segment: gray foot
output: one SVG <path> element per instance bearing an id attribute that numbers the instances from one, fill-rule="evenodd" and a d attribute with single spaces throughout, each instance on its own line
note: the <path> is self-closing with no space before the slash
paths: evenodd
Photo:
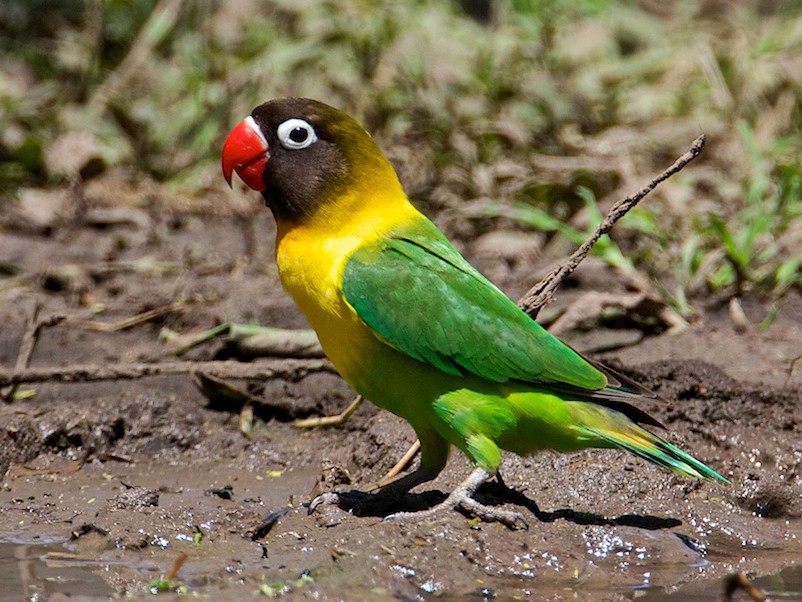
<path id="1" fill-rule="evenodd" d="M 492 476 L 481 468 L 476 468 L 466 480 L 452 492 L 445 501 L 429 509 L 415 512 L 400 512 L 387 516 L 384 520 L 393 521 L 425 519 L 445 510 L 463 509 L 485 522 L 499 522 L 513 530 L 528 529 L 528 524 L 520 512 L 502 509 L 482 504 L 472 497 L 478 487 L 488 480 Z"/>

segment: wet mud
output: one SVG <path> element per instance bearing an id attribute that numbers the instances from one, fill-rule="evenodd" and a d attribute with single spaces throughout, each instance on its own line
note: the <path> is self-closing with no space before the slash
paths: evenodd
<path id="1" fill-rule="evenodd" d="M 735 333 L 723 309 L 708 308 L 703 319 L 678 335 L 661 334 L 598 356 L 673 402 L 650 409 L 668 428 L 668 437 L 732 480 L 731 486 L 688 481 L 619 451 L 597 451 L 506 458 L 501 483 L 490 483 L 478 493 L 486 502 L 520 508 L 528 520 L 529 530 L 514 531 L 453 512 L 418 522 L 382 522 L 383 509 L 361 517 L 332 506 L 310 515 L 304 504 L 327 487 L 363 490 L 380 479 L 413 442 L 413 434 L 403 420 L 365 405 L 344 426 L 310 430 L 292 428 L 292 419 L 341 411 L 354 395 L 335 374 L 314 374 L 298 382 L 271 381 L 250 387 L 252 394 L 281 401 L 282 412 L 258 414 L 249 439 L 240 432 L 238 408 L 212 407 L 187 376 L 98 383 L 22 385 L 30 393 L 0 407 L 0 559 L 6 600 L 37 594 L 104 599 L 109 596 L 144 596 L 182 553 L 188 555 L 162 597 L 188 592 L 214 599 L 241 599 L 257 594 L 320 599 L 374 600 L 395 599 L 714 600 L 728 574 L 741 571 L 784 599 L 802 599 L 799 565 L 802 560 L 802 366 L 791 362 L 802 353 L 802 300 L 791 296 L 769 329 Z M 271 255 L 272 224 L 261 211 L 248 220 L 224 220 L 191 208 L 162 211 L 133 207 L 139 219 L 119 224 L 73 224 L 59 231 L 0 232 L 0 250 L 15 272 L 2 287 L 0 363 L 12 368 L 33 300 L 41 301 L 43 313 L 64 313 L 68 319 L 42 331 L 32 359 L 33 367 L 164 359 L 167 348 L 157 340 L 162 326 L 184 333 L 232 321 L 302 329 L 306 324 L 279 287 Z M 515 298 L 546 268 L 524 247 L 516 261 L 489 258 L 468 241 L 462 248 Z M 440 478 L 397 501 L 400 507 L 428 507 L 442 499 L 471 470 L 465 458 L 455 453 Z M 127 329 L 103 333 L 86 326 L 93 321 L 113 322 L 178 300 L 181 308 Z M 621 339 L 622 331 L 601 326 L 591 331 L 566 333 L 572 344 L 589 350 Z M 557 303 L 564 303 L 610 279 L 592 260 Z M 209 360 L 224 352 L 218 343 L 192 350 L 190 357 Z M 747 314 L 759 322 L 767 308 L 748 301 Z"/>

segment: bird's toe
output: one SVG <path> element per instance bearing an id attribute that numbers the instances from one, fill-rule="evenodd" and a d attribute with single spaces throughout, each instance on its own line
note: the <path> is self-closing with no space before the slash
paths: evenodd
<path id="1" fill-rule="evenodd" d="M 452 495 L 447 500 L 429 509 L 415 512 L 396 512 L 385 517 L 383 521 L 390 521 L 397 522 L 409 520 L 420 520 L 429 518 L 446 510 L 461 509 L 484 522 L 498 522 L 513 530 L 528 530 L 528 524 L 523 515 L 519 512 L 482 504 L 468 495 Z"/>
<path id="2" fill-rule="evenodd" d="M 328 505 L 339 506 L 340 502 L 340 494 L 336 492 L 326 492 L 315 497 L 308 505 L 308 514 L 314 513 L 319 507 Z"/>
<path id="3" fill-rule="evenodd" d="M 528 524 L 522 513 L 514 510 L 509 510 L 493 506 L 484 505 L 470 497 L 466 497 L 458 501 L 458 506 L 481 520 L 485 522 L 498 522 L 513 530 L 528 530 Z"/>

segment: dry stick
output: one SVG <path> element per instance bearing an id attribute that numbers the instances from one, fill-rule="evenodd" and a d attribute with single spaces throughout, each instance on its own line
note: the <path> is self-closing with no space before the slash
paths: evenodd
<path id="1" fill-rule="evenodd" d="M 326 372 L 335 373 L 333 366 L 325 359 L 266 359 L 258 362 L 246 363 L 235 361 L 194 361 L 169 362 L 154 364 L 140 363 L 99 365 L 93 364 L 62 367 L 28 368 L 20 371 L 5 369 L 0 370 L 0 387 L 24 383 L 55 382 L 69 383 L 126 380 L 150 377 L 184 375 L 199 372 L 221 378 L 267 380 L 279 378 L 291 381 L 297 381 L 312 373 Z"/>
<path id="2" fill-rule="evenodd" d="M 525 294 L 517 304 L 534 319 L 541 308 L 552 300 L 555 292 L 586 257 L 597 240 L 603 235 L 608 233 L 614 225 L 642 199 L 653 190 L 662 182 L 681 170 L 689 163 L 699 156 L 705 142 L 705 135 L 701 134 L 693 143 L 689 150 L 676 160 L 673 164 L 636 193 L 617 202 L 610 210 L 596 230 L 571 256 L 566 263 L 554 270 Z"/>
<path id="3" fill-rule="evenodd" d="M 348 407 L 339 414 L 332 416 L 327 416 L 312 418 L 298 419 L 293 422 L 293 426 L 297 428 L 315 428 L 323 426 L 336 426 L 344 424 L 362 404 L 364 400 L 361 395 L 357 395 L 354 400 L 350 403 Z"/>
<path id="4" fill-rule="evenodd" d="M 147 322 L 168 314 L 178 312 L 184 309 L 184 302 L 177 301 L 167 305 L 140 313 L 131 317 L 120 320 L 116 322 L 90 321 L 83 322 L 83 326 L 87 329 L 96 331 L 109 333 L 127 329 L 145 322 Z"/>
<path id="5" fill-rule="evenodd" d="M 227 322 L 206 331 L 196 334 L 181 334 L 166 328 L 161 329 L 160 340 L 177 346 L 167 353 L 178 357 L 203 343 L 222 335 L 226 335 L 225 341 L 233 346 L 239 356 L 256 357 L 325 357 L 315 332 L 310 329 L 286 329 Z"/>
<path id="6" fill-rule="evenodd" d="M 390 484 L 411 462 L 421 449 L 420 440 L 416 440 L 402 457 L 384 476 L 378 483 L 378 487 L 382 487 L 386 484 Z"/>
<path id="7" fill-rule="evenodd" d="M 33 306 L 26 322 L 26 328 L 21 341 L 17 359 L 15 365 L 15 371 L 23 370 L 28 367 L 30 359 L 34 349 L 39 329 L 37 326 L 39 313 L 41 309 L 41 301 L 35 297 Z M 9 403 L 13 401 L 18 389 L 18 385 L 13 385 L 4 393 L 3 397 L 5 402 Z"/>
<path id="8" fill-rule="evenodd" d="M 14 371 L 19 372 L 27 369 L 42 328 L 52 326 L 64 320 L 66 316 L 59 314 L 50 315 L 43 319 L 39 319 L 39 315 L 42 305 L 40 300 L 36 298 L 30 315 L 27 321 L 27 326 L 23 336 L 15 365 Z M 14 384 L 8 389 L 4 395 L 5 402 L 12 402 L 18 389 L 18 384 Z"/>
<path id="9" fill-rule="evenodd" d="M 175 559 L 172 564 L 171 567 L 165 575 L 163 580 L 169 582 L 174 580 L 178 573 L 180 569 L 185 563 L 188 558 L 188 554 L 186 552 L 182 551 Z"/>
<path id="10" fill-rule="evenodd" d="M 742 589 L 752 600 L 759 602 L 767 600 L 767 595 L 758 589 L 741 573 L 729 574 L 724 580 L 723 593 L 723 600 L 727 602 L 731 601 L 735 592 Z"/>
<path id="11" fill-rule="evenodd" d="M 35 298 L 33 306 L 26 322 L 26 328 L 21 341 L 17 359 L 15 365 L 15 370 L 19 370 L 27 368 L 38 338 L 38 333 L 40 329 L 39 314 L 41 310 L 42 304 L 39 298 Z"/>

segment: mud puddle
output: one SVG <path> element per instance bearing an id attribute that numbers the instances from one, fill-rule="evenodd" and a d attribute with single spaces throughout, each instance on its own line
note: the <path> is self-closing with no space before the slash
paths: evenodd
<path id="1" fill-rule="evenodd" d="M 503 474 L 535 504 L 526 514 L 530 529 L 514 533 L 499 525 L 475 523 L 455 512 L 422 522 L 393 524 L 371 516 L 356 517 L 330 507 L 310 516 L 304 507 L 319 479 L 321 462 L 332 463 L 379 442 L 386 446 L 390 457 L 403 450 L 402 424 L 382 413 L 356 417 L 360 428 L 300 432 L 280 423 L 258 425 L 252 442 L 235 439 L 227 446 L 216 444 L 210 426 L 219 414 L 201 411 L 209 437 L 193 457 L 166 452 L 87 462 L 78 470 L 59 454 L 44 454 L 26 466 L 13 465 L 0 492 L 0 508 L 5 536 L 3 575 L 10 591 L 61 593 L 86 600 L 150 595 L 152 584 L 164 575 L 180 555 L 188 556 L 169 589 L 210 599 L 242 599 L 265 595 L 331 600 L 522 599 L 589 600 L 716 600 L 725 577 L 736 570 L 759 576 L 755 583 L 785 600 L 801 599 L 798 569 L 779 570 L 802 559 L 798 518 L 764 518 L 740 507 L 734 494 L 721 487 L 691 484 L 647 466 L 635 465 L 623 454 L 592 453 L 563 456 L 548 454 L 533 460 L 507 459 Z M 447 492 L 469 468 L 464 459 L 457 456 L 431 488 Z M 384 469 L 364 454 L 348 464 L 357 486 Z"/>
<path id="2" fill-rule="evenodd" d="M 0 600 L 6 601 L 50 599 L 57 594 L 77 600 L 106 600 L 114 592 L 109 586 L 96 572 L 103 570 L 103 566 L 93 558 L 82 558 L 69 551 L 68 547 L 56 542 L 44 543 L 40 537 L 36 542 L 24 543 L 17 541 L 9 534 L 0 534 Z"/>
<path id="3" fill-rule="evenodd" d="M 802 600 L 802 566 L 791 566 L 783 569 L 774 574 L 757 577 L 751 583 L 770 600 L 779 601 L 797 601 Z M 637 597 L 644 602 L 675 602 L 681 600 L 685 602 L 719 602 L 722 598 L 722 588 L 716 589 L 709 584 L 697 584 L 680 588 L 670 593 L 663 591 L 645 590 L 645 595 Z M 736 595 L 735 599 L 749 600 L 748 596 L 741 591 Z"/>
<path id="4" fill-rule="evenodd" d="M 0 600 L 70 599 L 90 602 L 115 598 L 115 590 L 99 575 L 110 572 L 112 564 L 118 573 L 126 573 L 132 581 L 152 579 L 149 583 L 124 593 L 135 598 L 155 593 L 153 586 L 157 579 L 147 568 L 134 563 L 101 561 L 94 557 L 80 556 L 68 542 L 43 543 L 42 537 L 31 543 L 14 542 L 11 534 L 0 534 Z M 721 600 L 723 585 L 719 580 L 707 580 L 684 587 L 672 588 L 650 586 L 651 571 L 660 571 L 660 564 L 641 564 L 643 583 L 629 585 L 602 584 L 603 580 L 587 575 L 572 576 L 563 580 L 555 579 L 544 585 L 533 578 L 531 587 L 521 590 L 522 597 L 538 599 L 570 597 L 577 599 L 591 599 L 594 595 L 601 599 L 636 599 L 645 602 L 717 602 Z M 774 574 L 757 577 L 750 582 L 771 600 L 802 600 L 802 566 L 790 566 Z M 271 596 L 294 593 L 319 598 L 321 591 L 315 584 L 315 576 L 326 579 L 332 571 L 322 568 L 306 571 L 293 580 L 267 582 L 264 578 L 255 582 L 249 594 Z M 214 569 L 211 565 L 195 559 L 184 573 L 188 575 L 174 582 L 178 593 L 213 597 L 214 590 L 232 592 L 215 588 L 197 588 L 198 575 Z M 506 598 L 504 593 L 517 586 L 508 579 L 490 577 L 469 597 L 477 599 Z M 379 586 L 369 589 L 357 587 L 349 588 L 347 599 L 392 599 L 397 597 L 386 588 Z M 451 599 L 443 595 L 441 581 L 427 581 L 419 586 L 418 599 Z M 397 563 L 391 568 L 409 581 L 415 577 L 415 571 Z M 693 568 L 703 574 L 707 561 L 695 566 L 677 567 L 682 571 Z M 197 583 L 193 590 L 181 585 L 189 580 Z M 243 586 L 242 595 L 249 588 Z"/>

